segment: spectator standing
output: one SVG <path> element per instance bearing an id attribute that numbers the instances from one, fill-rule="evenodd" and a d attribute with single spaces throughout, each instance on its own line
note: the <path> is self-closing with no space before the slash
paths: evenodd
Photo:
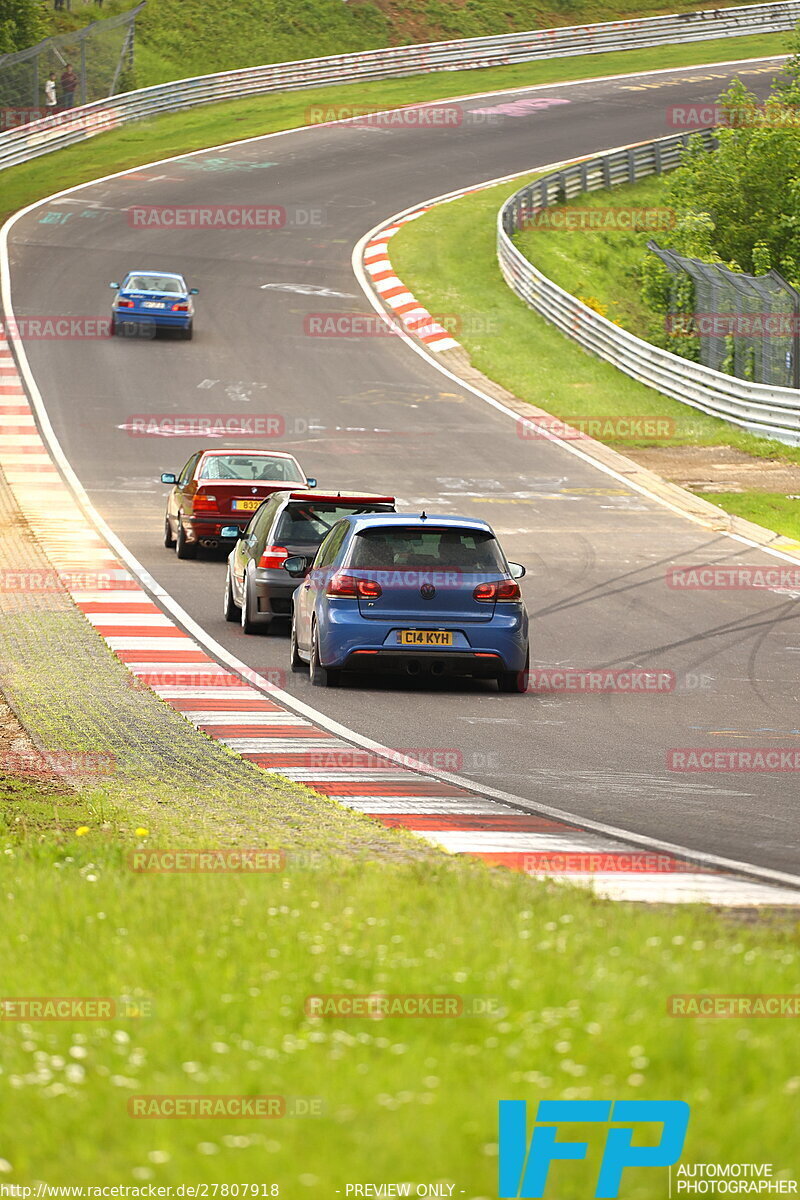
<path id="1" fill-rule="evenodd" d="M 47 115 L 52 115 L 55 111 L 57 104 L 57 100 L 55 76 L 53 71 L 49 75 L 44 87 L 45 95 L 45 103 L 47 111 Z"/>
<path id="2" fill-rule="evenodd" d="M 78 83 L 78 77 L 73 71 L 70 63 L 66 63 L 65 68 L 61 76 L 61 85 L 63 96 L 63 107 L 66 109 L 73 107 L 75 100 L 75 94 Z"/>

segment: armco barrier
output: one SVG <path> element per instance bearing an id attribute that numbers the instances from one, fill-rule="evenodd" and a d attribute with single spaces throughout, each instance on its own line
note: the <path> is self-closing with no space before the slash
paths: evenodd
<path id="1" fill-rule="evenodd" d="M 75 109 L 67 114 L 43 119 L 0 136 L 0 169 L 12 166 L 132 121 L 201 104 L 278 91 L 295 90 L 339 83 L 385 79 L 444 70 L 472 69 L 545 59 L 791 30 L 800 18 L 800 0 L 752 5 L 472 39 L 399 47 L 263 66 L 176 81 L 128 93 Z"/>
<path id="2" fill-rule="evenodd" d="M 795 390 L 748 382 L 690 361 L 644 341 L 610 321 L 555 284 L 526 259 L 512 241 L 512 235 L 524 225 L 532 213 L 585 192 L 611 187 L 676 167 L 689 134 L 682 134 L 620 150 L 577 164 L 537 180 L 509 198 L 498 213 L 497 252 L 502 273 L 509 287 L 527 304 L 587 350 L 607 360 L 632 377 L 670 397 L 713 416 L 720 417 L 754 433 L 800 446 L 800 396 Z M 700 131 L 709 149 L 713 148 L 713 134 L 708 130 Z"/>

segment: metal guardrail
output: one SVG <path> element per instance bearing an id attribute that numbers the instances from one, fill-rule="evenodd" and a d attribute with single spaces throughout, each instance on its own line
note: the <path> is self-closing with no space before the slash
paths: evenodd
<path id="1" fill-rule="evenodd" d="M 670 397 L 707 414 L 721 418 L 754 433 L 800 446 L 800 395 L 795 389 L 763 385 L 739 379 L 693 362 L 648 343 L 610 321 L 546 277 L 516 247 L 511 238 L 536 211 L 587 192 L 637 180 L 677 166 L 687 134 L 662 139 L 600 156 L 541 178 L 509 198 L 498 213 L 497 254 L 501 270 L 509 287 L 528 305 L 587 350 L 608 361 L 628 375 Z M 711 130 L 702 131 L 710 150 L 714 143 Z"/>
<path id="2" fill-rule="evenodd" d="M 122 94 L 112 100 L 93 103 L 56 117 L 46 118 L 0 136 L 0 170 L 139 119 L 207 103 L 272 92 L 303 89 L 338 83 L 386 79 L 443 70 L 472 69 L 545 59 L 791 30 L 800 18 L 800 0 L 784 0 L 780 3 L 751 5 L 472 39 L 382 49 L 257 67 L 182 80 Z"/>

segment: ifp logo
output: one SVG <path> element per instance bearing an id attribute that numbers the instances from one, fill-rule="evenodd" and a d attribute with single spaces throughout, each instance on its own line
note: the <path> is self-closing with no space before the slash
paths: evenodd
<path id="1" fill-rule="evenodd" d="M 605 1144 L 594 1197 L 609 1200 L 618 1196 L 625 1167 L 664 1167 L 674 1164 L 682 1153 L 690 1112 L 689 1104 L 678 1101 L 540 1101 L 530 1144 L 527 1139 L 527 1106 L 525 1101 L 499 1101 L 499 1196 L 504 1199 L 543 1198 L 551 1162 L 565 1160 L 580 1160 L 586 1158 L 589 1142 L 557 1140 L 560 1125 L 567 1123 L 594 1123 L 606 1125 Z M 634 1127 L 641 1124 L 662 1126 L 658 1143 L 649 1145 L 633 1144 Z"/>

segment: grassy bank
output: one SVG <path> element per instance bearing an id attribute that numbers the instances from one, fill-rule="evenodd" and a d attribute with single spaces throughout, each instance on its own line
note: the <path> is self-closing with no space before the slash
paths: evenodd
<path id="1" fill-rule="evenodd" d="M 634 230 L 616 227 L 618 212 L 624 222 L 627 210 L 649 210 L 653 221 L 669 222 L 669 213 L 664 204 L 662 178 L 653 177 L 633 185 L 626 185 L 582 196 L 554 214 L 542 213 L 541 222 L 517 235 L 515 242 L 525 256 L 558 285 L 585 300 L 591 299 L 607 317 L 643 339 L 651 335 L 654 317 L 641 298 L 640 268 L 649 239 L 663 240 L 657 229 Z M 566 223 L 569 209 L 575 210 L 574 220 L 579 227 L 567 228 Z M 551 223 L 560 219 L 561 212 L 565 223 L 563 228 Z"/>
<path id="2" fill-rule="evenodd" d="M 430 42 L 703 9 L 709 6 L 701 0 L 681 0 L 666 6 L 662 0 L 617 0 L 612 6 L 605 0 L 568 0 L 530 3 L 524 0 L 472 0 L 464 4 L 444 4 L 439 0 L 358 0 L 352 4 L 336 0 L 306 0 L 289 6 L 284 0 L 238 0 L 235 10 L 221 0 L 150 0 L 137 22 L 135 84 L 140 87 L 188 76 L 270 62 L 280 62 L 396 45 Z M 103 17 L 131 9 L 131 0 L 113 0 L 100 11 L 94 6 L 48 13 L 52 32 L 64 32 Z"/>
<path id="3" fill-rule="evenodd" d="M 441 206 L 403 228 L 392 240 L 392 262 L 398 274 L 430 312 L 459 312 L 466 332 L 459 336 L 475 367 L 520 397 L 569 422 L 594 417 L 609 422 L 612 436 L 599 438 L 624 451 L 655 444 L 639 438 L 613 436 L 613 423 L 619 417 L 654 416 L 670 420 L 671 436 L 658 439 L 658 446 L 729 446 L 753 457 L 800 463 L 800 449 L 757 437 L 660 395 L 583 350 L 523 304 L 504 283 L 496 262 L 495 227 L 498 208 L 524 181 L 514 181 Z M 632 275 L 637 235 L 567 232 L 554 235 L 544 228 L 526 234 L 526 251 L 536 264 L 574 294 L 600 301 L 612 319 L 643 319 Z M 751 492 L 706 497 L 723 508 L 792 537 L 797 533 L 796 503 L 783 496 Z M 587 205 L 625 203 L 624 188 L 584 199 Z M 647 183 L 635 194 L 637 206 L 655 198 L 654 185 Z M 463 245 L 470 245 L 470 256 L 463 256 Z"/>
<path id="4" fill-rule="evenodd" d="M 114 847 L 89 834 L 61 847 L 13 848 L 4 855 L 5 918 L 0 933 L 4 996 L 86 996 L 114 998 L 119 1006 L 114 1020 L 4 1022 L 0 1029 L 4 1083 L 0 1096 L 4 1182 L 94 1183 L 261 1182 L 279 1185 L 281 1196 L 334 1195 L 349 1182 L 372 1180 L 451 1181 L 473 1200 L 496 1195 L 496 1105 L 500 1098 L 681 1098 L 694 1106 L 685 1158 L 703 1161 L 770 1161 L 794 1173 L 800 1165 L 793 1129 L 797 1072 L 790 1020 L 679 1020 L 666 1014 L 667 997 L 674 993 L 797 992 L 797 956 L 790 927 L 738 928 L 711 912 L 634 910 L 596 901 L 585 894 L 462 863 L 359 869 L 326 861 L 272 875 L 135 875 Z M 127 1116 L 130 1096 L 171 1095 L 277 1095 L 307 1101 L 320 1115 L 230 1119 L 138 1120 Z M 304 1008 L 308 995 L 376 992 L 457 995 L 484 1014 L 434 1019 L 310 1018 Z M 574 1200 L 589 1194 L 597 1164 L 593 1161 L 561 1170 L 559 1195 Z M 641 1170 L 626 1174 L 626 1196 L 662 1197 L 667 1173 Z M 717 1113 L 734 1088 L 739 1099 L 722 1124 Z"/>

